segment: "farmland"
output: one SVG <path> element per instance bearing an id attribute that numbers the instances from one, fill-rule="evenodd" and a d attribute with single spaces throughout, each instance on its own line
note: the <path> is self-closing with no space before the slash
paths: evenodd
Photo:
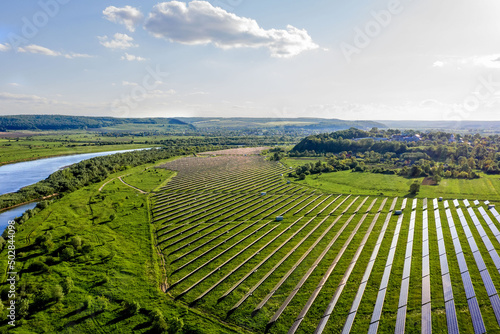
<path id="1" fill-rule="evenodd" d="M 500 283 L 500 235 L 498 230 L 500 217 L 494 208 L 490 210 L 484 201 L 474 202 L 476 195 L 467 201 L 446 197 L 442 203 L 433 197 L 416 199 L 383 195 L 376 193 L 349 193 L 347 189 L 323 191 L 297 183 L 288 183 L 284 176 L 288 169 L 278 162 L 268 161 L 250 151 L 239 150 L 205 157 L 189 157 L 166 163 L 160 167 L 179 173 L 152 196 L 152 220 L 155 230 L 155 243 L 163 258 L 162 288 L 169 296 L 183 304 L 254 332 L 284 333 L 354 332 L 441 333 L 458 326 L 461 332 L 498 331 L 500 322 L 497 289 Z M 402 215 L 393 214 L 401 209 Z"/>

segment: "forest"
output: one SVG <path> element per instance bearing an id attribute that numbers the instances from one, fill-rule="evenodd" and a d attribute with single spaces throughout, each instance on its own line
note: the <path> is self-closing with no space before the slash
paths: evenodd
<path id="1" fill-rule="evenodd" d="M 326 162 L 309 163 L 299 167 L 292 176 L 303 178 L 309 174 L 325 173 L 348 169 L 359 172 L 369 171 L 374 173 L 391 174 L 396 174 L 407 177 L 432 177 L 435 182 L 439 182 L 441 178 L 467 178 L 471 179 L 480 177 L 479 173 L 500 174 L 500 136 L 494 135 L 485 137 L 478 134 L 468 134 L 464 135 L 442 132 L 425 132 L 407 131 L 402 133 L 398 130 L 380 130 L 375 128 L 369 131 L 352 129 L 332 133 L 310 136 L 304 139 L 289 152 L 289 157 L 324 157 Z"/>
<path id="2" fill-rule="evenodd" d="M 65 116 L 59 115 L 17 115 L 15 116 L 0 116 L 0 131 L 16 130 L 68 130 L 94 128 L 100 128 L 123 124 L 151 124 L 182 125 L 187 126 L 193 130 L 195 126 L 189 125 L 181 120 L 166 118 L 124 118 L 102 117 Z"/>

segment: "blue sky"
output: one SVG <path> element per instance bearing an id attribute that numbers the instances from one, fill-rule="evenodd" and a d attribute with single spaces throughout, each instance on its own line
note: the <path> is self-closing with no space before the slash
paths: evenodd
<path id="1" fill-rule="evenodd" d="M 498 1 L 433 0 L 345 1 L 332 0 L 292 1 L 277 0 L 149 1 L 130 1 L 24 0 L 0 2 L 0 115 L 29 114 L 104 115 L 119 117 L 237 116 L 244 117 L 317 117 L 351 119 L 427 119 L 431 120 L 500 119 L 500 30 Z"/>

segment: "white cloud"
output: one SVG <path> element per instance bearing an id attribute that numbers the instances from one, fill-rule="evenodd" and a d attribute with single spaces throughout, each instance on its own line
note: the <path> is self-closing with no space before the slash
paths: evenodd
<path id="1" fill-rule="evenodd" d="M 123 81 L 122 82 L 122 86 L 138 86 L 138 84 L 133 82 Z"/>
<path id="2" fill-rule="evenodd" d="M 11 50 L 11 48 L 9 44 L 1 44 L 0 42 L 0 52 L 6 52 Z"/>
<path id="3" fill-rule="evenodd" d="M 121 57 L 121 60 L 134 61 L 138 61 L 140 62 L 145 61 L 148 59 L 139 56 L 131 55 L 127 53 L 125 53 L 125 55 Z"/>
<path id="4" fill-rule="evenodd" d="M 10 86 L 16 87 L 20 87 L 21 85 L 18 83 L 9 83 Z"/>
<path id="5" fill-rule="evenodd" d="M 39 103 L 43 103 L 45 104 L 50 102 L 50 100 L 46 98 L 35 95 L 17 94 L 10 93 L 6 92 L 0 92 L 0 100 L 9 100 L 18 102 Z"/>
<path id="6" fill-rule="evenodd" d="M 267 47 L 273 57 L 279 57 L 283 58 L 296 56 L 304 51 L 318 48 L 306 31 L 288 25 L 286 29 L 262 29 L 255 20 L 238 16 L 228 12 L 221 8 L 212 6 L 208 1 L 194 1 L 187 3 L 174 1 L 156 4 L 146 21 L 144 27 L 156 37 L 190 45 L 203 45 L 212 43 L 218 47 L 224 49 L 249 47 L 254 48 Z"/>
<path id="7" fill-rule="evenodd" d="M 500 54 L 495 54 L 491 55 L 482 56 L 460 57 L 444 57 L 440 60 L 434 62 L 433 65 L 435 67 L 441 67 L 450 66 L 459 68 L 466 67 L 480 67 L 493 68 L 500 69 Z"/>
<path id="8" fill-rule="evenodd" d="M 32 44 L 27 46 L 18 48 L 18 52 L 25 53 L 39 54 L 47 56 L 58 57 L 64 57 L 68 59 L 81 58 L 89 58 L 93 57 L 93 56 L 86 54 L 71 53 L 67 54 L 52 50 L 42 46 Z"/>
<path id="9" fill-rule="evenodd" d="M 123 24 L 130 32 L 134 32 L 137 25 L 138 25 L 144 20 L 144 16 L 139 10 L 135 8 L 130 6 L 126 6 L 122 8 L 118 8 L 114 6 L 108 6 L 103 12 L 106 19 L 112 22 L 117 23 Z"/>
<path id="10" fill-rule="evenodd" d="M 137 47 L 138 45 L 133 43 L 133 38 L 125 34 L 117 33 L 115 34 L 111 40 L 108 36 L 98 36 L 101 45 L 105 46 L 106 48 L 115 49 L 127 49 L 133 47 Z"/>
<path id="11" fill-rule="evenodd" d="M 20 47 L 18 48 L 18 52 L 27 53 L 40 54 L 48 56 L 61 56 L 61 53 L 49 49 L 41 46 L 32 44 L 24 47 Z"/>

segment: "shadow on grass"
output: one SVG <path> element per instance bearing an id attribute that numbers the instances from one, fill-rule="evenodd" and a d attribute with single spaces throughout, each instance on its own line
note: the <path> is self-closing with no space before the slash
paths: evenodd
<path id="1" fill-rule="evenodd" d="M 131 314 L 126 310 L 122 310 L 116 318 L 107 322 L 106 325 L 107 326 L 116 324 L 124 320 L 133 316 L 133 314 Z"/>

